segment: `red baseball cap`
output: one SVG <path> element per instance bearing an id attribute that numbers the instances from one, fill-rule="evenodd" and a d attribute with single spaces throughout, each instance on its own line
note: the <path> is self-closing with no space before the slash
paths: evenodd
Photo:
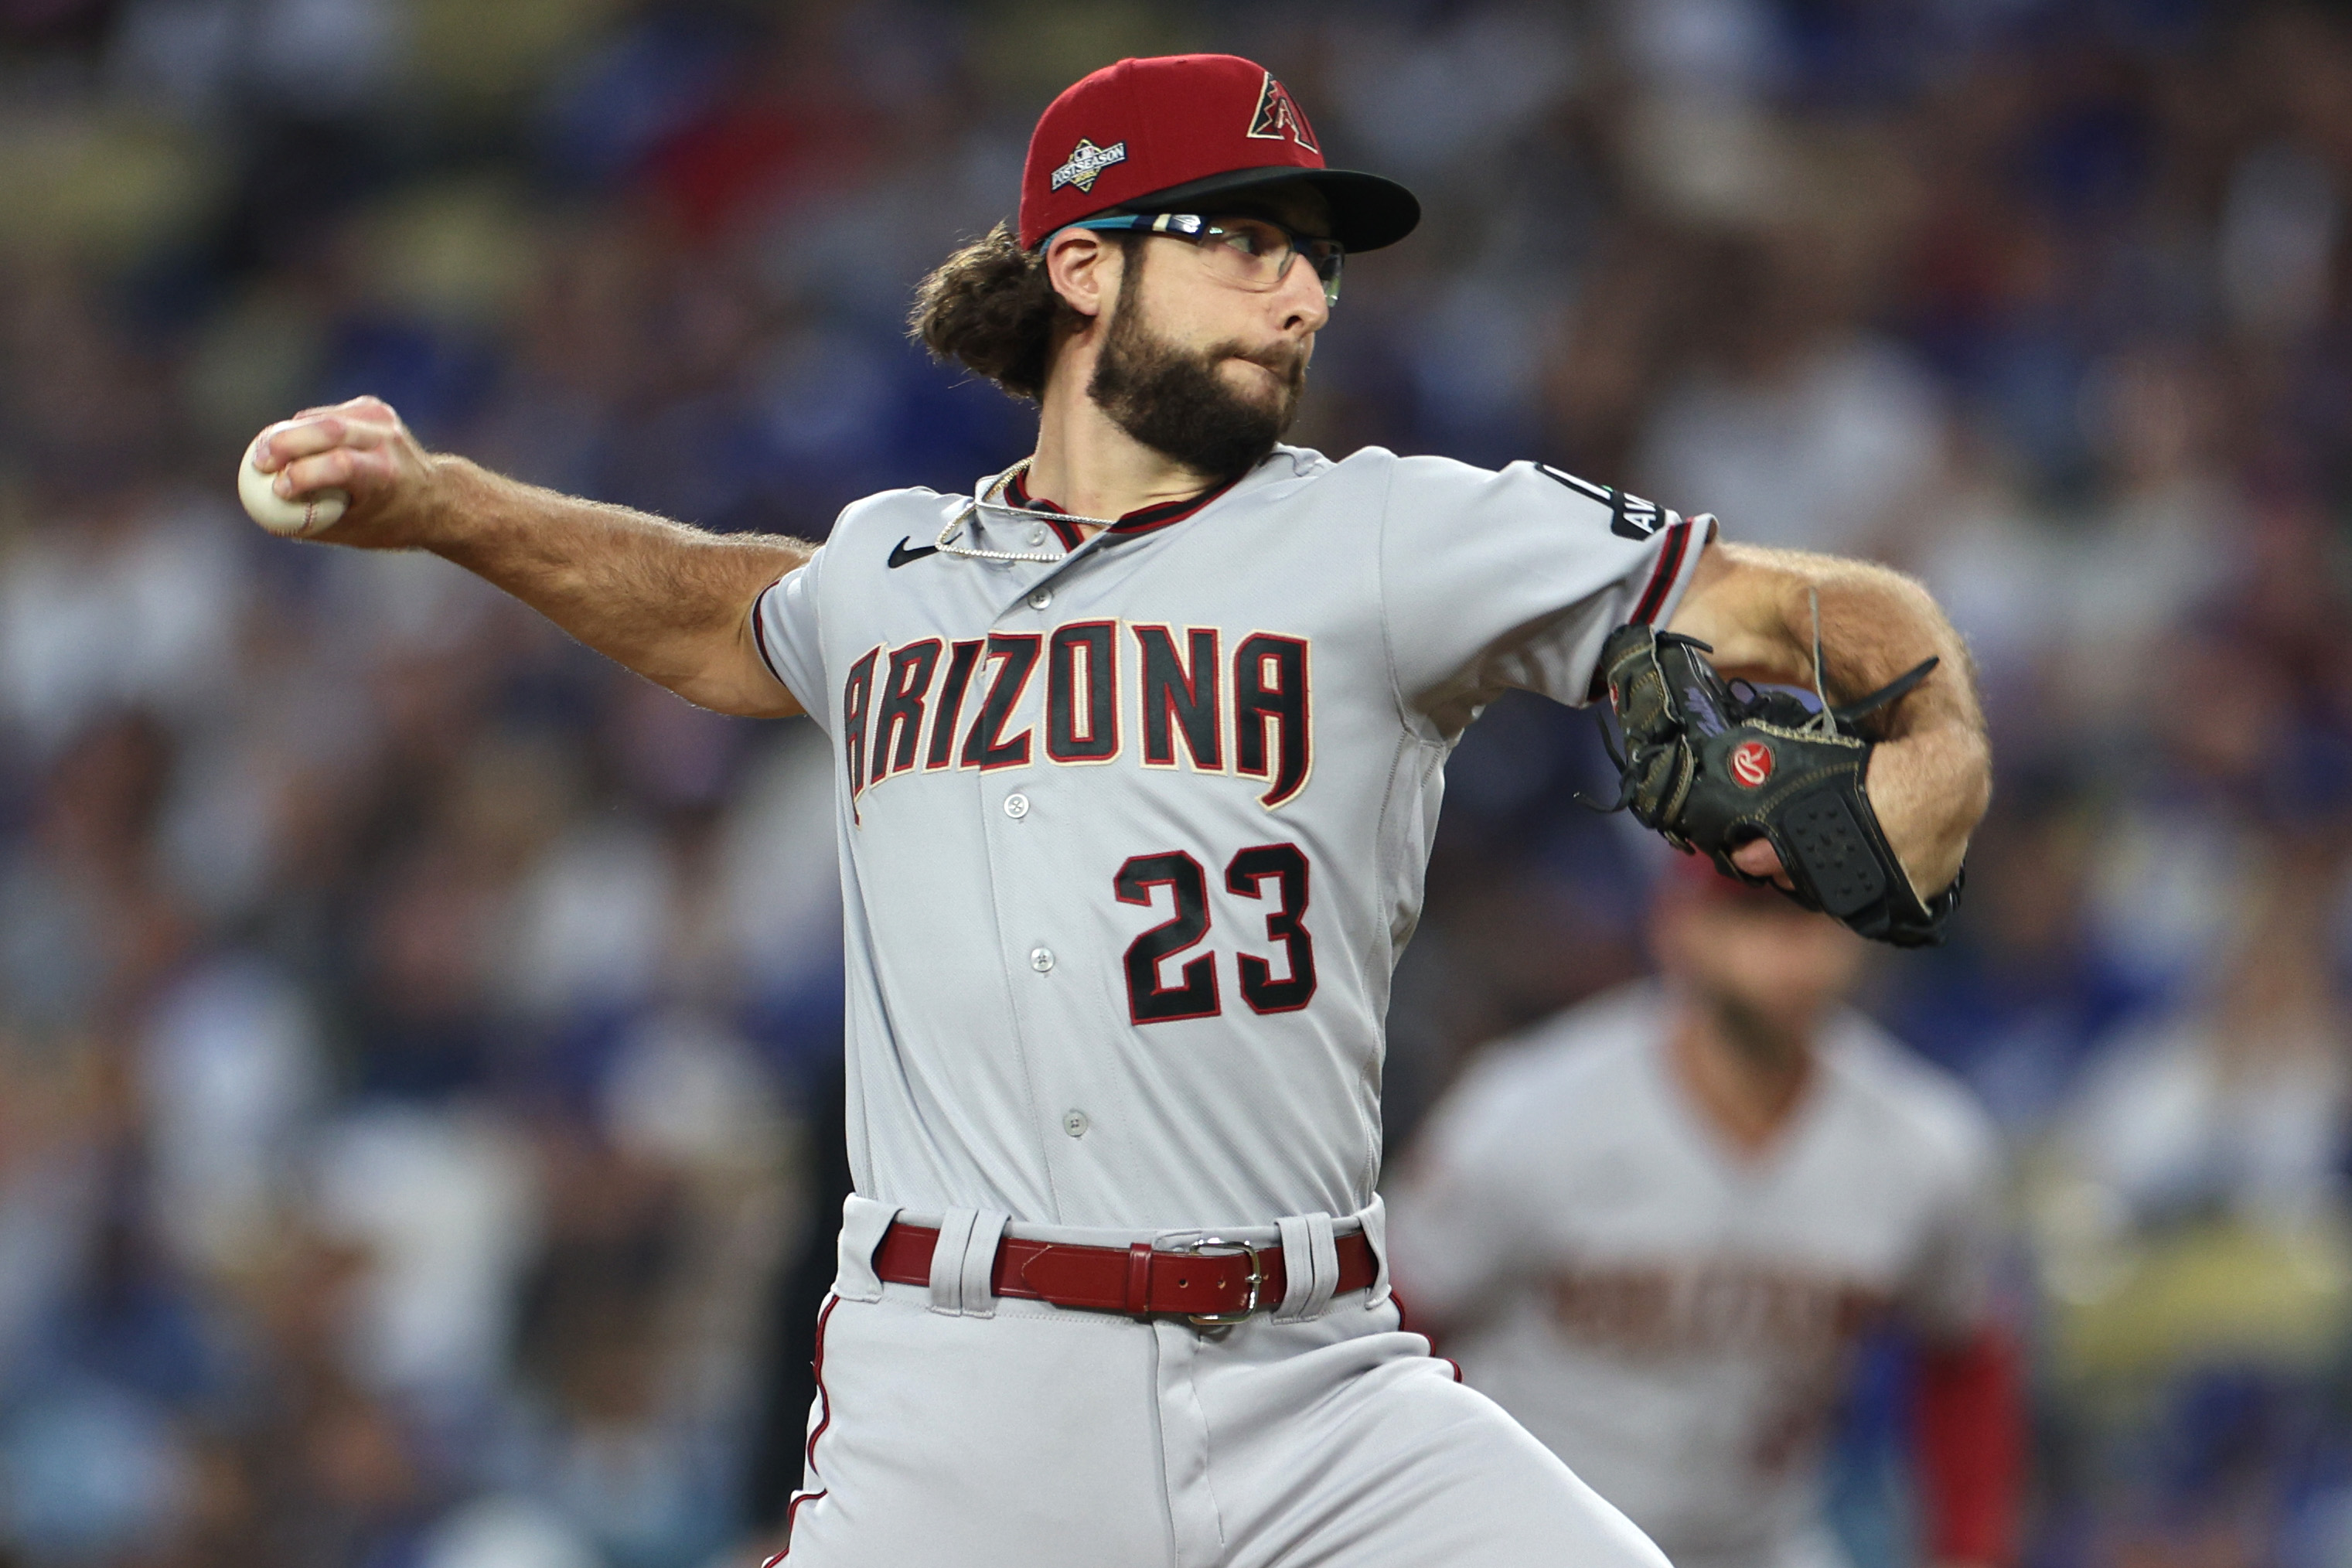
<path id="1" fill-rule="evenodd" d="M 1020 205 L 1020 243 L 1032 249 L 1069 222 L 1107 213 L 1191 210 L 1215 198 L 1278 184 L 1305 184 L 1321 192 L 1329 205 L 1333 237 L 1351 252 L 1379 248 L 1404 237 L 1419 221 L 1420 204 L 1404 186 L 1376 175 L 1327 168 L 1318 138 L 1293 98 L 1269 70 L 1246 59 L 1220 54 L 1120 59 L 1066 89 L 1042 115 L 1029 144 Z"/>

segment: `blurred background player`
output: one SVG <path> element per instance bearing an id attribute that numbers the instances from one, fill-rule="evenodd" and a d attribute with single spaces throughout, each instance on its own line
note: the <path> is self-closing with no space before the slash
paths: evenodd
<path id="1" fill-rule="evenodd" d="M 1434 1110 L 1392 1202 L 1398 1288 L 1413 1327 L 1434 1331 L 1470 1384 L 1495 1398 L 1656 1540 L 1678 1568 L 1832 1568 L 1847 1559 L 1822 1519 L 1822 1458 L 1867 1336 L 1891 1323 L 1917 1341 L 1914 1429 L 1925 1563 L 1992 1564 L 2011 1557 L 2023 1425 L 2011 1343 L 1991 1303 L 2000 1170 L 1993 1127 L 1964 1089 L 1843 1004 L 1864 964 L 1864 944 L 1842 928 L 1690 860 L 1677 860 L 1658 889 L 1649 924 L 1660 975 L 1608 992 L 1494 1048 Z"/>

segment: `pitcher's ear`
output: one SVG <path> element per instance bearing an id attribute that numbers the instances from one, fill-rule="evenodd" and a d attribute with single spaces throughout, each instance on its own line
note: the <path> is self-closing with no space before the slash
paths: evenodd
<path id="1" fill-rule="evenodd" d="M 1063 229 L 1047 240 L 1045 262 L 1049 285 L 1072 310 L 1089 319 L 1100 316 L 1118 291 L 1127 254 L 1123 247 L 1106 242 L 1106 237 L 1096 231 L 1076 227 Z"/>

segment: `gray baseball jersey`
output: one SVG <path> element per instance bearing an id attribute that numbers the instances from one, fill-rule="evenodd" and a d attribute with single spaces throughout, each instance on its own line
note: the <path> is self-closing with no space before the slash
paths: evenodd
<path id="1" fill-rule="evenodd" d="M 1647 984 L 1612 994 L 1548 1022 L 1475 1068 L 1433 1114 L 1406 1180 L 1391 1192 L 1390 1237 L 1398 1284 L 1411 1308 L 1460 1326 L 1446 1342 L 1472 1386 L 1486 1392 L 1660 1543 L 1676 1564 L 1818 1562 L 1818 1458 L 1858 1332 L 1889 1312 L 1936 1338 L 1977 1328 L 1988 1306 L 1999 1203 L 1997 1140 L 1989 1120 L 1959 1086 L 1849 1012 L 1825 1032 L 1815 1082 L 1777 1142 L 1744 1160 L 1705 1126 L 1666 1060 L 1667 997 Z"/>
<path id="2" fill-rule="evenodd" d="M 753 616 L 763 658 L 834 741 L 845 911 L 850 1152 L 858 1192 L 916 1211 L 974 1208 L 1045 1225 L 1128 1227 L 1245 1226 L 1314 1212 L 1350 1215 L 1370 1204 L 1380 1163 L 1379 1090 L 1390 972 L 1416 920 L 1448 751 L 1483 706 L 1512 686 L 1583 702 L 1604 637 L 1618 624 L 1666 619 L 1694 572 L 1710 526 L 1530 462 L 1496 471 L 1370 448 L 1340 461 L 1282 447 L 1236 481 L 1199 501 L 1135 514 L 1091 538 L 1024 507 L 908 489 L 852 504 L 815 555 L 761 596 Z M 980 560 L 971 549 L 1047 559 Z"/>

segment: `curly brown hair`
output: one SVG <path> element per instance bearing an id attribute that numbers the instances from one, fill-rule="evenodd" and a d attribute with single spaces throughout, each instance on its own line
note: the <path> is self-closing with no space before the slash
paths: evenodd
<path id="1" fill-rule="evenodd" d="M 1013 396 L 1034 402 L 1041 398 L 1057 336 L 1078 328 L 1084 321 L 1052 288 L 1042 254 L 1024 250 L 1010 225 L 1002 221 L 986 235 L 960 247 L 920 282 L 908 315 L 908 335 L 939 360 L 958 362 Z M 1131 257 L 1139 235 L 1117 236 Z"/>

